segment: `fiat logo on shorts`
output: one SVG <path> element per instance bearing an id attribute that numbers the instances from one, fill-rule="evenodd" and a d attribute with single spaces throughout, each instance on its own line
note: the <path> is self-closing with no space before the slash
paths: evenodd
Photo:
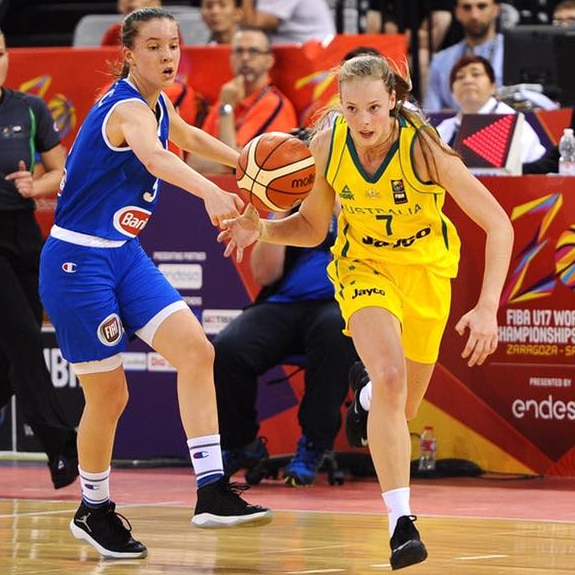
<path id="1" fill-rule="evenodd" d="M 123 327 L 120 318 L 117 314 L 112 314 L 100 323 L 97 331 L 99 340 L 103 345 L 110 346 L 114 346 L 121 340 L 123 333 Z"/>

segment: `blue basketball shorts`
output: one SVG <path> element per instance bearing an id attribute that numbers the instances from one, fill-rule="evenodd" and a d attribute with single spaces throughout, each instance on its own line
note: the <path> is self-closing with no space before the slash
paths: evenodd
<path id="1" fill-rule="evenodd" d="M 103 360 L 124 351 L 128 340 L 160 312 L 176 302 L 182 302 L 182 298 L 144 251 L 137 239 L 128 241 L 120 247 L 88 247 L 49 237 L 41 254 L 39 291 L 42 301 L 49 318 L 55 328 L 57 340 L 64 358 L 72 363 Z"/>

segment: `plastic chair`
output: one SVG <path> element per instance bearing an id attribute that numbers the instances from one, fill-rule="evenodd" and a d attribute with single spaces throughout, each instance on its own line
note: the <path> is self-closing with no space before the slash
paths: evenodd
<path id="1" fill-rule="evenodd" d="M 90 14 L 82 17 L 78 22 L 75 27 L 73 35 L 72 46 L 76 48 L 85 47 L 99 47 L 103 36 L 106 30 L 112 25 L 120 22 L 121 18 L 119 14 Z"/>
<path id="2" fill-rule="evenodd" d="M 79 20 L 74 30 L 72 47 L 93 47 L 100 46 L 103 35 L 110 26 L 121 21 L 121 16 L 117 14 L 88 14 Z M 167 11 L 171 12 L 178 22 L 184 45 L 191 45 L 208 44 L 210 33 L 201 16 L 200 8 L 187 6 L 169 6 L 163 6 Z"/>
<path id="3" fill-rule="evenodd" d="M 208 43 L 210 36 L 210 32 L 202 18 L 200 8 L 196 7 L 188 7 L 188 9 L 181 11 L 174 11 L 173 13 L 179 24 L 182 37 L 185 45 L 204 45 Z M 170 7 L 165 7 L 168 11 Z"/>

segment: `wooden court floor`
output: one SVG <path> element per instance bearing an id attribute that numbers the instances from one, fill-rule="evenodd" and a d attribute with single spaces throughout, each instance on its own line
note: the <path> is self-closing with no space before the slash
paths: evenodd
<path id="1" fill-rule="evenodd" d="M 347 477 L 343 486 L 330 486 L 324 474 L 312 488 L 292 489 L 277 480 L 267 480 L 246 492 L 246 499 L 274 508 L 274 520 L 266 526 L 201 531 L 189 525 L 195 498 L 194 478 L 188 469 L 113 469 L 111 490 L 119 511 L 131 520 L 135 536 L 148 546 L 149 556 L 142 560 L 101 560 L 93 548 L 72 538 L 67 526 L 78 502 L 78 484 L 54 492 L 44 465 L 2 461 L 0 465 L 0 575 L 256 575 L 278 574 L 293 575 L 336 574 L 371 575 L 390 572 L 387 524 L 376 480 Z M 414 480 L 412 487 L 412 506 L 419 519 L 417 523 L 430 555 L 426 562 L 401 572 L 416 575 L 559 575 L 575 573 L 575 479 L 464 479 Z"/>

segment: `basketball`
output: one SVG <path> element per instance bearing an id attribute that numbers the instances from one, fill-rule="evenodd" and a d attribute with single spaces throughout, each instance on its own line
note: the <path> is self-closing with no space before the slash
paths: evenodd
<path id="1" fill-rule="evenodd" d="M 248 199 L 257 209 L 278 212 L 288 211 L 303 201 L 313 187 L 315 179 L 315 164 L 314 159 L 306 144 L 296 137 L 285 133 L 277 132 L 269 132 L 256 137 L 249 141 L 241 151 L 236 171 L 237 186 L 248 194 Z"/>

